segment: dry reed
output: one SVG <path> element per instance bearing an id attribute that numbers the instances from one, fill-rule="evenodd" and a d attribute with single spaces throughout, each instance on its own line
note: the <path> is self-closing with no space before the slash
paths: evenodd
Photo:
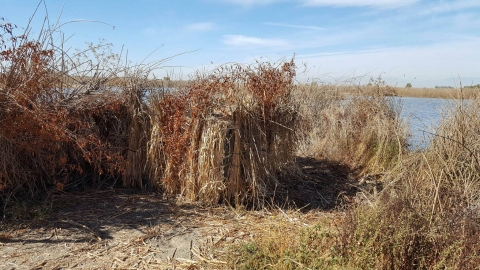
<path id="1" fill-rule="evenodd" d="M 140 70 L 124 66 L 119 62 L 120 56 L 112 53 L 109 44 L 89 45 L 88 49 L 71 55 L 61 49 L 64 44 L 53 44 L 54 37 L 59 25 L 44 28 L 36 40 L 29 38 L 30 27 L 21 34 L 16 36 L 14 24 L 2 23 L 0 62 L 0 144 L 2 146 L 0 158 L 0 192 L 2 196 L 2 202 L 6 202 L 19 191 L 28 191 L 31 195 L 40 194 L 46 190 L 60 191 L 64 189 L 87 184 L 101 184 L 108 180 L 123 177 L 125 186 L 142 187 L 140 174 L 145 170 L 139 164 L 145 162 L 145 140 L 141 131 L 148 125 L 143 112 L 142 97 L 148 72 L 156 63 Z M 130 81 L 130 85 L 121 84 Z M 120 80 L 119 74 L 124 75 Z"/>
<path id="2" fill-rule="evenodd" d="M 275 186 L 277 173 L 293 158 L 294 132 L 296 113 L 289 96 L 293 88 L 294 66 L 293 61 L 276 66 L 262 63 L 255 67 L 244 67 L 237 65 L 221 68 L 211 75 L 196 79 L 174 93 L 156 93 L 152 98 L 151 114 L 152 124 L 149 146 L 148 161 L 154 186 L 171 194 L 178 194 L 190 200 L 212 205 L 223 202 L 261 206 L 265 197 Z"/>
<path id="3" fill-rule="evenodd" d="M 381 172 L 389 169 L 397 163 L 400 154 L 406 150 L 406 141 L 407 129 L 402 123 L 400 118 L 401 102 L 390 97 L 391 88 L 383 85 L 361 86 L 340 86 L 328 85 L 324 86 L 313 85 L 304 87 L 297 95 L 305 103 L 300 104 L 300 110 L 306 121 L 301 129 L 306 133 L 299 142 L 298 148 L 299 154 L 339 161 L 354 167 L 359 167 L 371 172 Z"/>
<path id="4" fill-rule="evenodd" d="M 380 192 L 373 205 L 361 205 L 350 211 L 342 225 L 340 253 L 349 260 L 351 264 L 364 268 L 427 269 L 449 268 L 454 269 L 472 269 L 478 266 L 480 261 L 480 216 L 478 190 L 480 190 L 478 129 L 480 116 L 480 107 L 478 99 L 457 101 L 456 106 L 449 108 L 440 125 L 433 134 L 431 143 L 424 151 L 405 155 L 401 164 L 385 178 L 385 189 Z"/>
<path id="5" fill-rule="evenodd" d="M 480 115 L 480 104 L 478 99 L 458 100 L 456 105 L 449 108 L 440 125 L 432 134 L 432 143 L 422 152 L 407 152 L 404 142 L 404 128 L 398 118 L 398 109 L 401 104 L 393 102 L 380 87 L 359 88 L 350 99 L 335 99 L 338 88 L 314 85 L 300 90 L 309 92 L 320 89 L 320 93 L 308 94 L 309 101 L 302 99 L 300 112 L 310 117 L 300 123 L 308 131 L 302 134 L 301 149 L 312 155 L 341 161 L 350 164 L 362 164 L 368 172 L 383 172 L 379 192 L 371 194 L 362 189 L 358 190 L 359 200 L 346 211 L 346 215 L 330 227 L 321 226 L 302 230 L 282 231 L 282 237 L 278 237 L 278 232 L 272 232 L 236 247 L 232 253 L 240 264 L 234 267 L 271 267 L 277 269 L 291 269 L 297 267 L 335 269 L 339 268 L 384 269 L 475 269 L 480 263 L 480 206 L 478 192 L 480 188 L 478 131 Z M 319 97 L 319 110 L 309 111 L 313 97 Z"/>

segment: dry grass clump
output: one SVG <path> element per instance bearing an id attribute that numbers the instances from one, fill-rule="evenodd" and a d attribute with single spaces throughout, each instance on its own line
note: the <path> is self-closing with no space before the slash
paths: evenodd
<path id="1" fill-rule="evenodd" d="M 299 138 L 297 142 L 297 154 L 301 156 L 312 156 L 316 152 L 315 145 L 320 139 L 321 135 L 319 116 L 328 108 L 333 108 L 334 106 L 347 98 L 347 94 L 344 88 L 333 85 L 325 84 L 319 84 L 314 82 L 307 84 L 299 84 L 292 95 L 295 103 L 298 104 L 301 116 L 302 116 L 300 120 L 297 124 L 297 131 Z"/>
<path id="2" fill-rule="evenodd" d="M 111 45 L 103 42 L 98 45 L 88 44 L 88 49 L 70 54 L 62 50 L 63 46 L 52 42 L 58 26 L 43 29 L 36 41 L 28 37 L 29 27 L 23 35 L 14 35 L 15 25 L 2 23 L 1 28 L 0 75 L 0 143 L 2 150 L 0 157 L 0 190 L 5 201 L 19 190 L 28 190 L 32 195 L 39 190 L 61 190 L 68 187 L 121 179 L 124 186 L 143 189 L 151 187 L 195 201 L 214 204 L 221 201 L 261 205 L 264 197 L 276 186 L 277 174 L 292 158 L 295 138 L 294 128 L 298 113 L 291 100 L 290 94 L 294 86 L 295 68 L 294 61 L 275 64 L 259 63 L 256 67 L 236 65 L 221 68 L 209 76 L 200 76 L 189 82 L 172 82 L 168 77 L 161 81 L 148 79 L 152 71 L 166 59 L 151 63 L 132 66 L 122 63 L 120 55 L 111 52 Z"/>
<path id="3" fill-rule="evenodd" d="M 394 168 L 386 171 L 383 188 L 376 196 L 368 196 L 368 201 L 360 202 L 347 209 L 346 216 L 330 225 L 321 224 L 313 228 L 294 229 L 283 227 L 281 223 L 276 224 L 282 236 L 277 232 L 267 228 L 265 234 L 233 249 L 232 254 L 238 257 L 236 268 L 309 269 L 436 269 L 476 269 L 480 263 L 480 199 L 478 191 L 480 187 L 479 139 L 480 100 L 460 100 L 444 118 L 428 148 L 421 152 L 404 153 Z M 350 142 L 361 146 L 362 140 Z M 359 104 L 368 104 L 368 99 Z M 344 118 L 338 118 L 342 121 L 349 121 Z M 341 116 L 348 117 L 348 113 Z"/>
<path id="4" fill-rule="evenodd" d="M 297 149 L 302 154 L 340 162 L 355 167 L 363 167 L 366 172 L 390 172 L 392 168 L 397 168 L 406 151 L 405 128 L 399 118 L 401 104 L 389 97 L 391 88 L 381 85 L 372 85 L 364 87 L 321 85 L 301 85 L 295 92 L 294 96 L 300 107 L 302 119 L 299 123 L 301 137 Z M 388 264 L 379 264 L 375 255 L 368 254 L 368 250 L 375 250 L 370 246 L 366 247 L 363 253 L 356 253 L 356 247 L 362 247 L 363 243 L 355 242 L 358 226 L 351 225 L 358 223 L 354 215 L 361 212 L 364 206 L 360 205 L 349 210 L 348 218 L 339 219 L 340 215 L 327 222 L 318 223 L 317 226 L 292 229 L 281 223 L 276 223 L 273 230 L 266 228 L 263 234 L 242 245 L 233 247 L 232 253 L 237 259 L 235 267 L 249 269 L 267 268 L 272 269 L 296 269 L 381 268 Z M 394 222 L 386 219 L 385 223 L 370 219 L 362 226 L 371 225 L 364 228 L 367 235 L 374 237 L 382 233 L 375 231 L 375 224 L 389 224 L 391 230 L 395 230 Z M 384 218 L 375 211 L 364 211 L 377 219 Z M 382 244 L 369 239 L 371 245 Z M 387 213 L 393 218 L 400 215 Z M 401 249 L 402 245 L 395 248 Z"/>
<path id="5" fill-rule="evenodd" d="M 294 147 L 294 127 L 297 113 L 290 100 L 290 93 L 293 88 L 294 66 L 293 60 L 276 66 L 268 63 L 260 63 L 255 67 L 244 67 L 237 65 L 221 68 L 211 75 L 195 79 L 185 87 L 173 93 L 157 93 L 152 97 L 151 108 L 152 129 L 148 153 L 151 175 L 154 186 L 171 194 L 179 194 L 192 201 L 200 201 L 207 204 L 216 204 L 222 201 L 238 204 L 249 203 L 263 206 L 263 198 L 272 190 L 276 183 L 276 174 L 292 159 Z"/>
<path id="6" fill-rule="evenodd" d="M 322 87 L 314 86 L 309 86 L 308 95 L 302 100 L 308 100 L 308 104 L 300 104 L 301 112 L 308 120 L 303 129 L 307 131 L 299 145 L 300 154 L 338 161 L 354 167 L 362 167 L 375 172 L 382 172 L 394 166 L 406 148 L 406 129 L 400 119 L 401 101 L 395 100 L 389 95 L 391 89 L 387 86 L 380 85 L 362 86 L 348 86 L 343 87 L 327 86 Z M 344 96 L 345 91 L 350 91 L 350 95 Z"/>
<path id="7" fill-rule="evenodd" d="M 261 222 L 261 228 L 256 228 L 252 225 L 252 231 L 256 236 L 249 241 L 232 245 L 227 255 L 230 268 L 241 269 L 338 269 L 338 266 L 342 265 L 342 259 L 336 255 L 335 246 L 335 237 L 337 233 L 331 221 L 324 218 L 316 223 L 316 225 L 308 225 L 293 219 L 285 219 L 280 216 L 271 216 L 270 222 L 266 221 Z"/>
<path id="8" fill-rule="evenodd" d="M 344 259 L 345 264 L 361 268 L 380 269 L 475 269 L 480 262 L 479 251 L 478 216 L 453 210 L 439 214 L 432 214 L 431 207 L 420 205 L 418 200 L 403 195 L 396 198 L 378 201 L 374 207 L 364 205 L 350 211 L 342 224 L 337 244 L 338 256 Z"/>
<path id="9" fill-rule="evenodd" d="M 143 109 L 137 101 L 142 98 L 146 72 L 128 73 L 130 69 L 120 64 L 119 56 L 111 53 L 108 44 L 92 45 L 85 51 L 70 55 L 52 42 L 56 27 L 43 29 L 37 40 L 30 39 L 28 35 L 30 27 L 21 35 L 15 35 L 15 25 L 8 23 L 0 24 L 1 33 L 0 66 L 0 192 L 4 203 L 13 198 L 17 191 L 26 191 L 35 196 L 37 191 L 58 190 L 85 184 L 100 184 L 105 180 L 123 177 L 126 186 L 134 186 L 127 181 L 137 180 L 129 168 L 139 163 L 132 161 L 129 154 L 138 150 L 137 144 L 147 144 L 132 135 L 145 127 Z M 119 79 L 117 74 L 122 74 L 123 78 Z M 119 81 L 131 84 L 122 85 Z M 141 186 L 141 180 L 135 185 Z"/>
<path id="10" fill-rule="evenodd" d="M 409 155 L 403 162 L 403 166 L 392 174 L 375 205 L 368 206 L 364 205 L 350 211 L 347 219 L 343 221 L 341 243 L 342 256 L 348 258 L 351 264 L 367 268 L 422 269 L 475 269 L 480 263 L 480 200 L 478 191 L 480 187 L 479 161 L 480 155 L 479 135 L 480 103 L 477 99 L 467 101 L 463 99 L 457 103 L 456 109 L 452 108 L 442 121 L 430 145 L 422 152 Z"/>

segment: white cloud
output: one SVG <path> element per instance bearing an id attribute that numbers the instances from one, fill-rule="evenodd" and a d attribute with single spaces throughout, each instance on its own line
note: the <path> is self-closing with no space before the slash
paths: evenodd
<path id="1" fill-rule="evenodd" d="M 475 8 L 479 8 L 480 6 L 480 1 L 476 0 L 463 0 L 459 1 L 449 2 L 444 2 L 432 4 L 429 5 L 419 11 L 419 15 L 426 15 L 446 13 L 458 11 L 468 9 Z"/>
<path id="2" fill-rule="evenodd" d="M 230 46 L 241 47 L 280 47 L 287 46 L 288 42 L 285 41 L 280 39 L 269 39 L 239 35 L 225 35 L 223 41 L 223 43 Z"/>
<path id="3" fill-rule="evenodd" d="M 208 31 L 213 29 L 215 25 L 213 23 L 209 22 L 201 22 L 203 23 L 198 23 L 187 25 L 187 29 L 193 31 Z"/>
<path id="4" fill-rule="evenodd" d="M 396 47 L 371 50 L 330 53 L 307 55 L 298 54 L 296 58 L 298 62 L 306 62 L 310 68 L 310 73 L 305 75 L 310 78 L 326 73 L 335 78 L 369 74 L 375 76 L 381 73 L 385 73 L 382 77 L 388 77 L 402 79 L 406 73 L 406 77 L 416 78 L 420 81 L 425 81 L 430 80 L 432 83 L 420 86 L 435 86 L 434 80 L 441 78 L 458 77 L 478 77 L 480 73 L 480 56 L 477 52 L 480 45 L 480 38 L 469 38 L 462 40 L 434 44 L 423 46 Z M 395 84 L 395 79 L 388 83 Z"/>
<path id="5" fill-rule="evenodd" d="M 320 27 L 314 26 L 296 25 L 291 24 L 277 23 L 267 22 L 264 24 L 269 25 L 282 27 L 295 28 L 305 29 L 312 30 L 323 30 L 325 29 Z"/>
<path id="6" fill-rule="evenodd" d="M 334 6 L 338 7 L 353 6 L 358 7 L 362 6 L 375 7 L 385 8 L 405 6 L 412 5 L 420 0 L 303 0 L 304 4 L 308 6 Z"/>

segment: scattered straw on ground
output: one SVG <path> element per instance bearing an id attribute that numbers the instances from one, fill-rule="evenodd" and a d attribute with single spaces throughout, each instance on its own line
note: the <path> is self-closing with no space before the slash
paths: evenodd
<path id="1" fill-rule="evenodd" d="M 198 205 L 177 203 L 154 194 L 147 194 L 129 190 L 110 190 L 85 192 L 78 194 L 64 193 L 52 196 L 50 214 L 32 221 L 20 221 L 1 225 L 0 242 L 3 251 L 0 257 L 0 269 L 51 269 L 66 268 L 109 269 L 223 269 L 231 267 L 234 262 L 228 260 L 230 245 L 249 242 L 258 237 L 267 237 L 276 228 L 280 227 L 290 231 L 311 226 L 321 221 L 327 224 L 341 216 L 342 212 L 331 212 L 334 206 L 326 203 L 341 203 L 336 199 L 348 194 L 347 176 L 343 170 L 325 162 L 299 158 L 299 169 L 304 175 L 303 182 L 297 182 L 303 189 L 296 190 L 291 188 L 285 180 L 285 186 L 278 189 L 278 197 L 289 196 L 289 203 L 282 208 L 273 205 L 260 211 L 250 211 L 225 206 L 214 208 L 206 208 Z M 279 197 L 275 205 L 282 202 Z M 304 203 L 310 201 L 310 205 Z"/>

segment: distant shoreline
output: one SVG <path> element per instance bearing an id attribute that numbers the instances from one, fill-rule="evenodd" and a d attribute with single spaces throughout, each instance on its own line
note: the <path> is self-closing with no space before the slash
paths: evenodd
<path id="1" fill-rule="evenodd" d="M 386 85 L 332 85 L 326 84 L 324 85 L 316 85 L 306 86 L 313 92 L 319 91 L 331 96 L 336 96 L 340 99 L 342 99 L 346 96 L 353 95 L 363 95 L 367 91 L 377 92 L 381 88 L 385 90 L 381 95 L 390 96 L 422 98 L 456 99 L 472 99 L 476 97 L 480 94 L 480 87 L 447 88 L 414 88 L 394 87 Z"/>
<path id="2" fill-rule="evenodd" d="M 477 87 L 473 88 L 461 88 L 463 89 L 455 88 L 395 88 L 395 93 L 397 96 L 406 97 L 431 98 L 454 99 L 470 99 L 476 97 L 480 92 L 480 88 Z"/>

